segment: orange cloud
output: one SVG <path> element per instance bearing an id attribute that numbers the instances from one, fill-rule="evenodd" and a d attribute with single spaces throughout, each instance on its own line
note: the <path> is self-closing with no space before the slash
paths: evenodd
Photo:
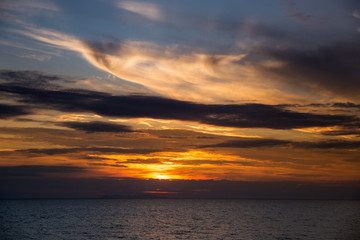
<path id="1" fill-rule="evenodd" d="M 274 77 L 270 80 L 260 71 L 259 65 L 270 66 L 282 64 L 268 61 L 259 62 L 255 65 L 245 62 L 239 64 L 247 54 L 233 54 L 225 55 L 200 53 L 195 50 L 191 52 L 183 52 L 175 46 L 171 47 L 164 47 L 149 42 L 123 41 L 118 45 L 102 43 L 87 43 L 73 36 L 48 30 L 28 26 L 28 30 L 14 30 L 18 33 L 55 46 L 55 47 L 77 52 L 92 65 L 127 81 L 142 85 L 154 92 L 166 97 L 199 102 L 255 101 L 272 104 L 286 102 L 311 102 L 308 96 L 302 96 L 293 92 L 289 94 Z"/>

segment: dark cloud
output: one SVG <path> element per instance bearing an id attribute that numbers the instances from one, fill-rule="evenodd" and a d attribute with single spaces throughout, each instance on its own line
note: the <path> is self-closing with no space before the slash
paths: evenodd
<path id="1" fill-rule="evenodd" d="M 356 135 L 360 136 L 360 129 L 341 129 L 343 130 L 339 130 L 325 131 L 321 132 L 321 134 L 330 136 L 334 136 L 349 135 Z"/>
<path id="2" fill-rule="evenodd" d="M 4 104 L 0 104 L 0 119 L 4 119 L 18 116 L 30 114 L 31 113 L 28 108 L 27 108 L 23 106 L 10 105 Z"/>
<path id="3" fill-rule="evenodd" d="M 337 115 L 315 114 L 295 112 L 284 109 L 280 106 L 257 104 L 227 105 L 201 104 L 158 97 L 134 95 L 126 96 L 113 96 L 109 94 L 99 92 L 66 90 L 58 91 L 29 88 L 17 86 L 0 85 L 0 92 L 10 93 L 17 96 L 21 102 L 36 105 L 39 107 L 52 109 L 67 112 L 90 112 L 109 117 L 118 117 L 141 118 L 145 117 L 159 119 L 172 119 L 198 122 L 212 125 L 243 128 L 260 128 L 287 129 L 309 127 L 320 127 L 351 124 L 358 124 L 359 119 L 353 116 L 343 115 Z"/>
<path id="4" fill-rule="evenodd" d="M 243 139 L 239 140 L 233 140 L 211 145 L 207 145 L 199 146 L 199 148 L 216 148 L 220 147 L 225 148 L 250 148 L 269 147 L 273 147 L 286 146 L 295 148 L 316 149 L 360 149 L 360 141 L 333 140 L 313 142 L 298 142 L 282 140 L 270 139 Z"/>
<path id="5" fill-rule="evenodd" d="M 116 167 L 123 168 L 127 168 L 127 166 L 125 165 L 115 164 L 99 163 L 89 163 L 90 166 L 105 166 Z"/>
<path id="6" fill-rule="evenodd" d="M 241 140 L 233 140 L 220 143 L 212 145 L 208 145 L 200 146 L 201 148 L 218 147 L 241 148 L 246 148 L 263 147 L 267 147 L 284 146 L 289 145 L 290 141 L 283 140 L 269 139 L 245 139 L 245 138 Z"/>
<path id="7" fill-rule="evenodd" d="M 108 43 L 104 43 L 88 41 L 83 41 L 83 44 L 87 46 L 90 51 L 91 49 L 91 54 L 98 63 L 105 66 L 109 69 L 111 69 L 110 61 L 108 60 L 109 54 L 112 55 L 116 53 L 120 50 L 121 46 L 119 43 L 114 43 L 110 42 Z"/>
<path id="8" fill-rule="evenodd" d="M 32 87 L 30 86 L 35 86 L 43 88 L 57 88 L 57 85 L 55 83 L 63 82 L 62 83 L 66 82 L 67 83 L 74 82 L 74 80 L 69 78 L 70 77 L 65 77 L 57 75 L 52 75 L 44 74 L 40 72 L 36 71 L 22 71 L 4 70 L 0 70 L 0 81 L 10 83 L 8 84 L 23 86 Z"/>
<path id="9" fill-rule="evenodd" d="M 49 156 L 54 155 L 64 154 L 75 153 L 87 152 L 106 153 L 131 154 L 148 154 L 152 153 L 157 152 L 167 151 L 167 149 L 131 149 L 117 148 L 95 147 L 91 147 L 89 148 L 56 148 L 38 149 L 34 149 L 16 150 L 12 152 L 14 152 L 30 154 L 34 154 L 49 155 Z M 9 150 L 4 152 L 9 153 Z"/>
<path id="10" fill-rule="evenodd" d="M 189 159 L 185 160 L 173 160 L 169 162 L 173 162 L 175 164 L 181 164 L 182 166 L 191 165 L 219 165 L 217 166 L 232 165 L 251 166 L 258 166 L 262 165 L 258 162 L 256 161 L 243 161 L 239 160 L 235 161 L 227 160 L 204 160 L 192 159 Z"/>
<path id="11" fill-rule="evenodd" d="M 303 148 L 308 148 L 327 149 L 360 149 L 360 141 L 355 141 L 335 140 L 328 140 L 330 141 L 312 142 L 300 142 L 294 143 L 292 144 L 296 147 Z"/>
<path id="12" fill-rule="evenodd" d="M 114 39 L 115 41 L 100 42 L 96 41 L 83 41 L 83 43 L 89 47 L 89 48 L 94 50 L 94 52 L 98 52 L 103 53 L 107 55 L 118 55 L 118 52 L 121 50 L 122 46 L 122 40 L 120 39 Z"/>
<path id="13" fill-rule="evenodd" d="M 37 176 L 41 176 L 60 173 L 60 174 L 73 173 L 77 173 L 86 171 L 86 168 L 75 166 L 61 166 L 35 165 L 22 165 L 18 166 L 0 166 L 0 176 L 5 177 L 24 177 Z"/>
<path id="14" fill-rule="evenodd" d="M 280 175 L 286 176 L 301 177 L 324 177 L 324 175 L 316 174 L 305 174 L 307 173 L 303 174 L 287 173 L 286 174 L 282 174 Z"/>
<path id="15" fill-rule="evenodd" d="M 273 59 L 285 63 L 280 67 L 268 67 L 267 70 L 284 77 L 291 83 L 296 84 L 297 88 L 301 84 L 320 87 L 341 95 L 348 96 L 358 97 L 360 93 L 360 67 L 360 47 L 359 43 L 360 39 L 356 39 L 348 42 L 335 43 L 330 45 L 322 46 L 312 50 L 304 50 L 285 48 L 271 48 L 265 47 L 259 50 L 264 55 Z"/>
<path id="16" fill-rule="evenodd" d="M 98 161 L 111 160 L 117 160 L 115 159 L 102 157 L 94 156 L 85 156 L 81 157 L 81 159 L 92 160 Z"/>
<path id="17" fill-rule="evenodd" d="M 124 133 L 133 132 L 133 131 L 129 126 L 117 124 L 103 122 L 96 121 L 92 122 L 65 122 L 60 125 L 64 126 L 78 130 L 84 131 L 89 133 L 100 132 Z"/>
<path id="18" fill-rule="evenodd" d="M 357 104 L 349 102 L 343 103 L 337 102 L 339 103 L 333 103 L 332 105 L 333 107 L 346 108 L 360 108 L 360 104 Z"/>
<path id="19" fill-rule="evenodd" d="M 119 163 L 131 163 L 148 164 L 160 164 L 164 161 L 158 158 L 150 158 L 148 159 L 127 159 L 126 161 L 116 162 Z"/>

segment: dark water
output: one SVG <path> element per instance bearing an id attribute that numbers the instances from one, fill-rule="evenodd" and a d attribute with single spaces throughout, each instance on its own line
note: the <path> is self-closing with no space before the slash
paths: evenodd
<path id="1" fill-rule="evenodd" d="M 161 200 L 157 199 L 139 200 L 115 200 L 6 200 L 0 201 L 0 222 L 1 234 L 0 239 L 47 239 L 51 240 L 62 239 L 201 239 L 310 239 L 318 240 L 345 239 L 359 239 L 360 223 L 360 201 L 311 201 L 279 200 Z"/>

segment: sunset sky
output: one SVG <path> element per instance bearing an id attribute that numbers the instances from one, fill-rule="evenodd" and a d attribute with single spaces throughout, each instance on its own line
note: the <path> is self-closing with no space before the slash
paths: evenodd
<path id="1" fill-rule="evenodd" d="M 0 171 L 0 197 L 81 197 L 116 196 L 285 197 L 311 197 L 319 190 L 326 197 L 337 198 L 341 194 L 346 197 L 359 196 L 360 164 L 360 2 L 356 0 L 259 0 L 255 1 L 225 0 L 156 0 L 152 1 L 100 0 L 75 1 L 47 0 L 3 0 L 0 4 Z"/>

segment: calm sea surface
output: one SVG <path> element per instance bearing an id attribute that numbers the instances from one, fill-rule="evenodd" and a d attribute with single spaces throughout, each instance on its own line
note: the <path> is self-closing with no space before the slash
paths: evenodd
<path id="1" fill-rule="evenodd" d="M 181 239 L 266 239 L 312 239 L 316 240 L 347 239 L 360 239 L 360 201 L 306 201 L 284 200 L 197 200 L 123 199 L 112 199 L 109 200 L 0 200 L 0 239 L 47 239 L 51 240 L 62 239 Z"/>

